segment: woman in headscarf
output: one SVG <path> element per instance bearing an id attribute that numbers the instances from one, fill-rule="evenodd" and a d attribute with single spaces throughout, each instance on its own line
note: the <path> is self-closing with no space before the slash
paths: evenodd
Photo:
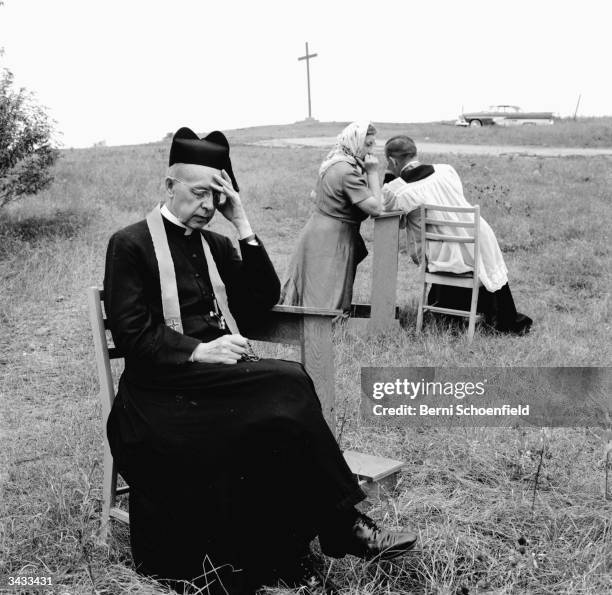
<path id="1" fill-rule="evenodd" d="M 282 289 L 281 304 L 349 310 L 351 305 L 354 280 L 357 266 L 368 253 L 359 231 L 361 222 L 369 216 L 378 216 L 382 210 L 378 172 L 378 159 L 372 155 L 377 130 L 367 120 L 350 123 L 339 135 L 335 145 L 320 166 L 315 201 L 316 208 L 303 230 L 290 263 L 287 278 Z"/>

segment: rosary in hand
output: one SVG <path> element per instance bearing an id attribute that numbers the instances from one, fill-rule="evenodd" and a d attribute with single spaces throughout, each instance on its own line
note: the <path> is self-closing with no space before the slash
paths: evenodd
<path id="1" fill-rule="evenodd" d="M 225 320 L 218 306 L 216 299 L 213 300 L 215 310 L 210 312 L 211 318 L 215 318 L 220 329 L 226 330 L 227 326 Z M 255 354 L 252 345 L 247 341 L 246 349 L 246 353 L 241 355 L 240 361 L 250 362 L 259 361 L 261 358 Z"/>
<path id="2" fill-rule="evenodd" d="M 250 362 L 259 361 L 260 357 L 255 354 L 251 345 L 248 341 L 246 346 L 247 352 L 241 355 L 240 361 Z"/>

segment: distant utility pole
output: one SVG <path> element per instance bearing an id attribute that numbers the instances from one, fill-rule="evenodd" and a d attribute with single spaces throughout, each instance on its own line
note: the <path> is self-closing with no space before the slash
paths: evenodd
<path id="1" fill-rule="evenodd" d="M 298 61 L 306 60 L 307 74 L 307 82 L 308 104 L 308 120 L 312 120 L 311 105 L 310 79 L 309 63 L 310 59 L 316 57 L 318 54 L 309 54 L 308 42 L 305 43 L 306 52 L 304 56 L 298 58 Z"/>
<path id="2" fill-rule="evenodd" d="M 575 122 L 576 118 L 577 120 L 577 115 L 579 106 L 581 99 L 581 94 L 579 94 L 573 118 Z"/>

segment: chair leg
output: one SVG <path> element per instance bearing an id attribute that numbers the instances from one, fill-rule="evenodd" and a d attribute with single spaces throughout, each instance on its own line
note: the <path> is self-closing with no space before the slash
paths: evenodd
<path id="1" fill-rule="evenodd" d="M 107 542 L 110 526 L 110 509 L 115 505 L 116 495 L 117 474 L 115 468 L 114 461 L 107 440 L 104 440 L 104 447 L 103 482 L 103 493 L 101 517 L 100 538 L 105 544 Z"/>
<path id="2" fill-rule="evenodd" d="M 475 331 L 476 314 L 479 289 L 478 283 L 472 288 L 472 295 L 470 309 L 468 329 L 468 343 L 472 342 L 474 337 Z"/>
<path id="3" fill-rule="evenodd" d="M 470 313 L 468 329 L 467 338 L 468 336 L 468 343 L 472 343 L 474 337 L 475 331 L 475 315 L 471 313 Z"/>
<path id="4" fill-rule="evenodd" d="M 426 295 L 427 291 L 427 285 L 423 280 L 422 290 L 420 294 L 417 312 L 416 333 L 419 334 L 422 332 L 423 316 L 423 308 Z"/>

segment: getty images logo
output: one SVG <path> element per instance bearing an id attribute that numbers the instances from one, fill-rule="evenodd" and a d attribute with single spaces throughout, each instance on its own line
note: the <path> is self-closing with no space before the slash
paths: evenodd
<path id="1" fill-rule="evenodd" d="M 485 385 L 487 379 L 476 382 L 453 382 L 427 381 L 423 378 L 416 382 L 405 378 L 403 379 L 397 378 L 393 381 L 381 382 L 372 382 L 372 397 L 378 400 L 392 396 L 403 396 L 413 400 L 419 396 L 451 396 L 457 399 L 462 399 L 467 396 L 482 396 L 485 392 Z"/>

